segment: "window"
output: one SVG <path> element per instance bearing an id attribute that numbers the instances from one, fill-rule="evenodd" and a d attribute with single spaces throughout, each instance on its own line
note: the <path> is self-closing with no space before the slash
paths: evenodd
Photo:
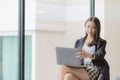
<path id="1" fill-rule="evenodd" d="M 18 53 L 18 37 L 16 36 L 3 36 L 1 37 L 0 38 L 0 71 L 1 69 L 0 74 L 0 80 L 18 80 L 18 63 L 19 65 L 18 60 L 18 56 L 19 58 Z M 32 40 L 31 36 L 26 36 L 25 39 L 25 80 L 31 80 L 31 64 L 32 66 L 31 59 L 32 61 L 31 57 L 32 51 L 32 47 L 31 43 L 32 45 Z"/>

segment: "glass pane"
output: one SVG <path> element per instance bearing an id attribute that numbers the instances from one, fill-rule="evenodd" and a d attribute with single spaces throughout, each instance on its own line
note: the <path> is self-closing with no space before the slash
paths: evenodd
<path id="1" fill-rule="evenodd" d="M 32 80 L 32 73 L 31 75 L 32 69 L 32 36 L 26 36 L 25 39 L 25 80 Z"/>
<path id="2" fill-rule="evenodd" d="M 25 73 L 24 77 L 25 75 L 25 80 L 36 80 L 35 77 L 35 59 L 34 55 L 36 54 L 35 51 L 36 46 L 35 48 L 34 45 L 35 47 L 35 35 L 36 37 L 35 32 L 36 28 L 35 30 L 36 24 L 35 26 L 36 22 L 36 1 L 34 0 L 25 0 L 25 36 L 26 34 L 25 41 L 25 71 L 24 75 Z"/>
<path id="3" fill-rule="evenodd" d="M 0 80 L 2 80 L 2 38 L 0 36 Z"/>
<path id="4" fill-rule="evenodd" d="M 18 42 L 16 37 L 3 37 L 2 46 L 2 64 L 3 76 L 3 80 L 7 80 L 11 79 L 12 80 L 16 80 L 18 77 L 18 53 L 17 55 L 18 51 L 18 44 L 17 46 Z"/>
<path id="5" fill-rule="evenodd" d="M 1 20 L 0 25 L 0 80 L 18 80 L 18 75 L 19 77 L 18 73 L 19 69 L 18 70 L 19 66 L 18 68 L 19 63 L 18 61 L 19 57 L 18 54 L 19 56 L 18 49 L 18 24 L 19 16 L 18 14 L 19 10 L 17 9 L 20 9 L 18 3 L 19 5 L 19 0 L 0 0 L 0 12 L 1 10 L 0 17 L 0 22 Z M 32 68 L 31 70 L 32 66 L 32 55 L 31 57 L 32 51 L 32 34 L 28 35 L 28 33 L 25 38 L 25 80 L 32 80 L 32 73 L 31 75 Z M 28 0 L 26 0 L 26 5 L 28 4 L 30 5 L 25 7 L 30 10 L 26 10 L 26 14 L 30 15 L 27 12 L 31 10 L 33 11 L 32 8 L 35 10 L 31 4 L 32 3 L 33 5 L 33 0 L 32 2 Z M 28 17 L 26 15 L 26 19 L 27 23 L 24 25 L 28 26 L 27 25 L 33 26 L 30 24 L 32 24 L 35 22 L 32 20 L 34 16 Z"/>
<path id="6" fill-rule="evenodd" d="M 18 0 L 0 0 L 0 12 L 1 10 L 0 15 L 0 80 L 18 80 L 18 43 L 17 38 L 16 38 L 18 35 Z M 15 35 L 16 37 L 14 37 Z"/>
<path id="7" fill-rule="evenodd" d="M 16 36 L 4 36 L 0 37 L 0 44 L 1 42 L 0 47 L 0 52 L 3 54 L 0 54 L 0 64 L 1 62 L 0 69 L 1 67 L 0 71 L 1 69 L 0 73 L 1 71 L 0 76 L 2 77 L 0 77 L 1 79 L 0 80 L 17 80 L 18 78 L 18 53 L 17 55 L 18 51 L 18 37 Z M 31 36 L 26 36 L 25 39 L 25 80 L 31 80 L 31 51 L 32 53 L 31 44 Z"/>

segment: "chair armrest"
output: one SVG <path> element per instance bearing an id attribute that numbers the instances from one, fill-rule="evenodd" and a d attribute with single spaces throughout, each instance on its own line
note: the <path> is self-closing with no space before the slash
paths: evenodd
<path id="1" fill-rule="evenodd" d="M 97 80 L 104 80 L 104 78 L 103 74 L 101 74 L 99 75 Z"/>

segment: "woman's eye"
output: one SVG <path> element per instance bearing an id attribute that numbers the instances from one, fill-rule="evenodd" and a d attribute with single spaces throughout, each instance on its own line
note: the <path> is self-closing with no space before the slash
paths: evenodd
<path id="1" fill-rule="evenodd" d="M 89 24 L 87 27 L 88 28 L 90 28 Z"/>
<path id="2" fill-rule="evenodd" d="M 91 26 L 91 29 L 95 29 L 95 27 L 93 26 Z"/>
<path id="3" fill-rule="evenodd" d="M 95 27 L 92 28 L 95 29 Z"/>

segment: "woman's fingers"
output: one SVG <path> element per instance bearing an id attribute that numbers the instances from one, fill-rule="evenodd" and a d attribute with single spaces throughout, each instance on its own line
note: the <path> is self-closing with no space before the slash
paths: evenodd
<path id="1" fill-rule="evenodd" d="M 85 50 L 81 49 L 79 50 L 81 51 L 76 53 L 76 58 L 81 59 L 88 57 L 88 55 Z"/>
<path id="2" fill-rule="evenodd" d="M 82 53 L 81 52 L 77 52 L 76 55 L 81 55 Z"/>
<path id="3" fill-rule="evenodd" d="M 75 57 L 79 60 L 83 59 L 83 57 L 81 56 L 77 56 Z"/>
<path id="4" fill-rule="evenodd" d="M 77 60 L 78 59 L 82 59 L 82 52 L 77 52 L 76 55 Z"/>

